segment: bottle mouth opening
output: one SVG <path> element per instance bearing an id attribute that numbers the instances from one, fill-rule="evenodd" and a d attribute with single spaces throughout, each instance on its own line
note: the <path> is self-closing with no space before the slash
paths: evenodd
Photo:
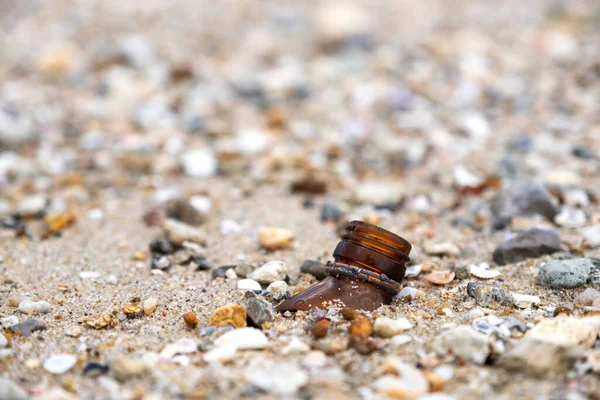
<path id="1" fill-rule="evenodd" d="M 412 248 L 411 244 L 403 238 L 389 231 L 369 223 L 362 221 L 351 221 L 345 229 L 346 233 L 342 237 L 343 240 L 347 240 L 366 247 L 384 254 L 394 259 L 403 264 L 409 261 L 409 254 Z"/>

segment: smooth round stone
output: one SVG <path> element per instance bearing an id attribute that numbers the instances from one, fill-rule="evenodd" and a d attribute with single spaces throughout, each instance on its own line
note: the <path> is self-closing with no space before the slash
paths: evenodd
<path id="1" fill-rule="evenodd" d="M 76 363 L 77 359 L 75 356 L 67 354 L 54 354 L 44 362 L 43 367 L 45 370 L 53 374 L 58 375 L 62 374 L 66 372 L 72 368 Z"/>
<path id="2" fill-rule="evenodd" d="M 25 313 L 47 313 L 51 311 L 52 307 L 49 302 L 42 301 L 36 302 L 29 300 L 24 300 L 19 304 L 18 311 Z"/>
<path id="3" fill-rule="evenodd" d="M 253 290 L 251 291 L 258 290 L 262 290 L 261 285 L 256 281 L 252 279 L 242 279 L 238 281 L 237 285 L 238 289 L 245 290 Z"/>
<path id="4" fill-rule="evenodd" d="M 15 307 L 19 307 L 20 303 L 26 300 L 32 300 L 31 296 L 25 295 L 14 295 L 10 297 L 9 296 L 8 302 L 9 306 Z"/>

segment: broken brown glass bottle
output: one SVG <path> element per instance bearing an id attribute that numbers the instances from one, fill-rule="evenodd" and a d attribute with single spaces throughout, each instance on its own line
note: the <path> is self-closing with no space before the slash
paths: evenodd
<path id="1" fill-rule="evenodd" d="M 277 308 L 278 312 L 302 310 L 309 310 L 313 308 L 325 308 L 328 302 L 338 300 L 348 307 L 370 311 L 376 309 L 384 304 L 389 304 L 400 289 L 406 270 L 406 265 L 409 260 L 409 254 L 412 247 L 410 243 L 401 237 L 372 224 L 361 221 L 352 221 L 346 228 L 341 240 L 336 247 L 333 254 L 335 262 L 329 262 L 325 265 L 326 277 L 320 282 L 314 285 L 305 291 L 295 295 L 281 303 Z"/>

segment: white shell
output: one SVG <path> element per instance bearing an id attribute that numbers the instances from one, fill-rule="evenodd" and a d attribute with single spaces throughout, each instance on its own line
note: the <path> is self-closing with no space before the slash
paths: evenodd
<path id="1" fill-rule="evenodd" d="M 478 278 L 483 279 L 492 279 L 497 277 L 502 274 L 501 273 L 500 271 L 494 270 L 490 270 L 479 267 L 475 265 L 470 265 L 469 270 L 470 274 L 471 274 Z"/>
<path id="2" fill-rule="evenodd" d="M 418 264 L 409 267 L 406 269 L 405 278 L 415 277 L 419 275 L 422 269 L 422 264 Z"/>
<path id="3" fill-rule="evenodd" d="M 534 304 L 538 304 L 540 303 L 540 299 L 538 296 L 528 295 L 516 293 L 512 293 L 513 301 L 514 305 L 519 308 L 528 308 Z"/>

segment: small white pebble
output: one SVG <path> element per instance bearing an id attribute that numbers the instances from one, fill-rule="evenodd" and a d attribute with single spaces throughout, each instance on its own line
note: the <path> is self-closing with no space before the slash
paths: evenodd
<path id="1" fill-rule="evenodd" d="M 403 334 L 399 334 L 401 335 L 396 335 L 391 338 L 392 343 L 396 345 L 402 345 L 410 342 L 412 339 L 409 335 Z"/>
<path id="2" fill-rule="evenodd" d="M 16 324 L 19 322 L 18 317 L 17 317 L 13 315 L 5 317 L 1 319 L 0 320 L 0 326 L 4 328 L 7 328 Z"/>
<path id="3" fill-rule="evenodd" d="M 52 307 L 49 302 L 41 301 L 36 302 L 29 300 L 24 300 L 19 304 L 18 311 L 25 313 L 47 313 L 51 311 Z"/>
<path id="4" fill-rule="evenodd" d="M 220 226 L 220 230 L 223 235 L 227 235 L 233 233 L 237 233 L 242 231 L 241 227 L 236 221 L 228 219 L 226 219 L 221 221 Z"/>
<path id="5" fill-rule="evenodd" d="M 143 310 L 146 315 L 149 315 L 153 313 L 157 307 L 158 302 L 157 298 L 152 297 L 145 300 L 144 299 L 143 306 Z"/>
<path id="6" fill-rule="evenodd" d="M 401 299 L 403 299 L 409 296 L 411 300 L 416 298 L 418 290 L 419 289 L 417 289 L 413 287 L 405 287 L 395 296 Z"/>
<path id="7" fill-rule="evenodd" d="M 96 271 L 80 271 L 79 274 L 80 278 L 85 280 L 86 279 L 95 279 L 100 277 L 101 275 L 101 273 Z"/>
<path id="8" fill-rule="evenodd" d="M 235 268 L 231 268 L 226 270 L 225 275 L 227 279 L 237 279 L 237 275 L 234 269 Z"/>
<path id="9" fill-rule="evenodd" d="M 252 279 L 242 279 L 237 282 L 237 285 L 238 289 L 245 290 L 262 290 L 261 285 L 256 281 Z"/>
<path id="10" fill-rule="evenodd" d="M 80 336 L 82 332 L 81 328 L 77 326 L 72 326 L 74 327 L 67 328 L 65 331 L 65 335 L 72 337 L 78 337 Z"/>
<path id="11" fill-rule="evenodd" d="M 300 339 L 294 336 L 282 351 L 282 355 L 297 354 L 302 354 L 306 353 L 310 350 L 310 346 L 301 341 Z"/>
<path id="12" fill-rule="evenodd" d="M 54 354 L 44 362 L 43 367 L 45 370 L 53 374 L 58 375 L 65 373 L 69 370 L 75 365 L 77 360 L 75 356 L 67 354 Z"/>
<path id="13" fill-rule="evenodd" d="M 272 282 L 267 288 L 268 293 L 269 292 L 271 297 L 275 300 L 282 300 L 287 294 L 288 290 L 288 286 L 286 282 L 281 280 L 280 280 Z"/>

